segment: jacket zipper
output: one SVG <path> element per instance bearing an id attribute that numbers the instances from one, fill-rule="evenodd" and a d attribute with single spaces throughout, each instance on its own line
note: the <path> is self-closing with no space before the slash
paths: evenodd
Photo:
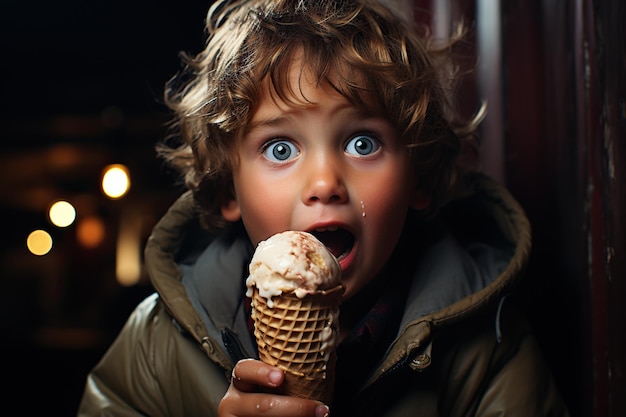
<path id="1" fill-rule="evenodd" d="M 229 328 L 224 328 L 221 333 L 222 340 L 227 352 L 234 364 L 247 357 L 243 353 L 242 349 L 237 336 Z"/>

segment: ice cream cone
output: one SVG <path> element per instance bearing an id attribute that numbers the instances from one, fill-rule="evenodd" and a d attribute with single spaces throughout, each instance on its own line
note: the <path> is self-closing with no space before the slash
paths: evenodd
<path id="1" fill-rule="evenodd" d="M 299 298 L 294 293 L 286 293 L 271 298 L 271 303 L 255 289 L 252 298 L 252 315 L 255 325 L 254 333 L 257 341 L 260 359 L 264 362 L 280 368 L 285 372 L 284 393 L 288 395 L 319 400 L 327 404 L 331 403 L 334 386 L 335 368 L 335 349 L 337 333 L 337 323 L 343 286 L 339 285 L 337 287 Z"/>
<path id="2" fill-rule="evenodd" d="M 330 405 L 334 388 L 335 366 L 335 349 L 338 337 L 338 317 L 343 288 L 341 284 L 341 269 L 337 260 L 324 245 L 312 234 L 300 231 L 287 231 L 272 236 L 258 244 L 249 267 L 250 274 L 246 281 L 247 294 L 252 300 L 252 316 L 255 326 L 254 332 L 261 360 L 285 371 L 285 381 L 281 387 L 286 395 L 315 399 Z"/>

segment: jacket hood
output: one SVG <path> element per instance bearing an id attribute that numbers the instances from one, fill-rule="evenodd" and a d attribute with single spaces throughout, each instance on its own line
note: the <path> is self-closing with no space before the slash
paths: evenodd
<path id="1" fill-rule="evenodd" d="M 400 360 L 410 358 L 427 348 L 433 331 L 498 303 L 515 282 L 527 260 L 530 249 L 530 226 L 520 206 L 504 188 L 484 175 L 476 174 L 469 177 L 469 192 L 443 209 L 433 224 L 437 231 L 420 257 L 414 273 L 399 334 L 377 374 L 384 372 Z M 241 351 L 244 356 L 251 356 L 256 349 L 247 329 L 247 321 L 241 295 L 244 290 L 247 266 L 254 250 L 240 225 L 215 238 L 201 228 L 192 194 L 187 192 L 179 198 L 155 227 L 146 245 L 145 263 L 153 285 L 174 321 L 200 343 L 214 360 L 227 368 L 234 363 L 233 350 Z"/>
<path id="2" fill-rule="evenodd" d="M 490 310 L 494 312 L 494 331 L 498 332 L 499 311 L 505 299 L 514 288 L 528 260 L 531 248 L 531 226 L 522 208 L 506 189 L 492 179 L 481 174 L 470 174 L 468 178 L 468 192 L 444 208 L 438 218 L 445 231 L 435 239 L 421 256 L 408 297 L 408 301 L 399 334 L 383 362 L 375 373 L 374 378 L 385 372 L 401 361 L 411 361 L 411 368 L 422 369 L 429 366 L 432 337 L 438 330 L 474 315 Z"/>

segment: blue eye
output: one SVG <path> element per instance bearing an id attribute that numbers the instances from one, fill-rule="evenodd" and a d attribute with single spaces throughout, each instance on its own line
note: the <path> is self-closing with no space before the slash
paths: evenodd
<path id="1" fill-rule="evenodd" d="M 293 158 L 299 154 L 298 148 L 292 143 L 288 141 L 282 140 L 278 140 L 268 144 L 263 150 L 263 155 L 269 160 L 273 162 L 284 162 L 289 160 Z"/>
<path id="2" fill-rule="evenodd" d="M 378 141 L 372 137 L 367 135 L 360 134 L 353 137 L 348 143 L 345 148 L 345 150 L 347 153 L 359 156 L 366 156 L 376 152 L 380 147 Z"/>

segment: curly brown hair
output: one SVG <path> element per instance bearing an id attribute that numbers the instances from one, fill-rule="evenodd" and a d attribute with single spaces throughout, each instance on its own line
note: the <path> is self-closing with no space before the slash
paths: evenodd
<path id="1" fill-rule="evenodd" d="M 194 57 L 183 55 L 185 67 L 166 84 L 165 102 L 175 113 L 169 137 L 157 148 L 161 156 L 180 171 L 203 213 L 206 226 L 216 231 L 227 225 L 221 214 L 221 205 L 234 197 L 232 173 L 236 163 L 235 144 L 239 135 L 245 131 L 263 91 L 263 82 L 269 82 L 277 97 L 288 102 L 295 96 L 286 74 L 296 53 L 304 53 L 303 63 L 319 83 L 326 83 L 353 104 L 380 112 L 396 126 L 407 144 L 421 189 L 432 199 L 431 209 L 435 209 L 445 202 L 458 176 L 456 160 L 461 148 L 459 131 L 470 132 L 475 126 L 477 119 L 463 125 L 455 122 L 447 88 L 452 77 L 449 46 L 434 48 L 430 40 L 376 1 L 288 0 L 224 0 L 214 4 L 207 15 L 206 28 L 208 35 L 206 48 Z"/>

